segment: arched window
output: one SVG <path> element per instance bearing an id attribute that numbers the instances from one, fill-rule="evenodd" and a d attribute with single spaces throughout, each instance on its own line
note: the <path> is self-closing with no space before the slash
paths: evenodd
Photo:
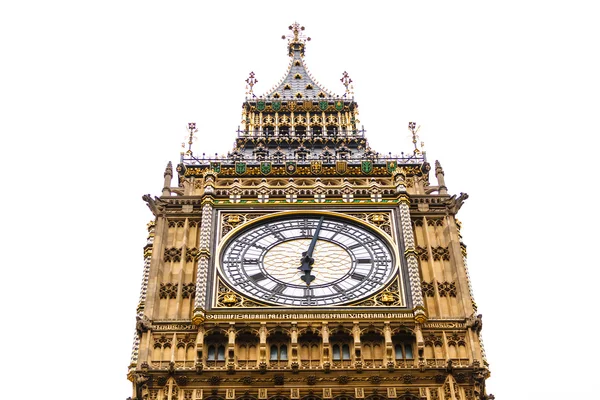
<path id="1" fill-rule="evenodd" d="M 332 353 L 333 368 L 337 368 L 350 365 L 351 359 L 350 345 L 351 345 L 353 339 L 348 333 L 344 332 L 338 332 L 330 336 L 330 340 Z"/>
<path id="2" fill-rule="evenodd" d="M 225 361 L 225 350 L 227 342 L 227 338 L 223 334 L 215 332 L 210 334 L 206 336 L 205 340 L 206 350 L 206 361 L 208 367 L 223 366 Z"/>
<path id="3" fill-rule="evenodd" d="M 257 362 L 257 348 L 259 344 L 259 338 L 254 333 L 247 331 L 241 333 L 236 337 L 237 355 L 237 361 L 239 367 L 252 367 L 256 366 Z"/>
<path id="4" fill-rule="evenodd" d="M 225 348 L 223 345 L 219 345 L 217 349 L 217 361 L 224 361 L 225 359 Z"/>
<path id="5" fill-rule="evenodd" d="M 380 332 L 373 330 L 361 334 L 362 360 L 365 367 L 382 367 L 384 360 L 384 347 L 385 347 L 383 335 Z"/>
<path id="6" fill-rule="evenodd" d="M 341 355 L 340 346 L 336 344 L 334 346 L 333 344 L 333 349 L 332 356 L 333 360 L 341 360 Z"/>
<path id="7" fill-rule="evenodd" d="M 345 344 L 343 345 L 342 346 L 342 359 L 345 360 L 350 360 L 350 349 L 349 345 Z"/>
<path id="8" fill-rule="evenodd" d="M 288 357 L 288 347 L 289 339 L 288 335 L 282 332 L 275 332 L 269 337 L 268 341 L 270 345 L 269 348 L 269 359 L 271 367 L 282 366 L 287 365 Z"/>
<path id="9" fill-rule="evenodd" d="M 409 344 L 396 344 L 395 347 L 395 357 L 397 360 L 412 359 L 414 358 L 413 353 L 412 346 Z"/>
<path id="10" fill-rule="evenodd" d="M 401 364 L 405 363 L 411 365 L 414 361 L 414 353 L 415 337 L 408 333 L 400 333 L 392 337 L 392 341 L 394 346 L 394 357 L 397 363 Z"/>
<path id="11" fill-rule="evenodd" d="M 321 346 L 321 337 L 316 334 L 311 332 L 307 332 L 300 336 L 298 340 L 300 351 L 300 355 L 301 365 L 304 367 L 315 367 L 320 365 L 321 361 L 320 344 Z"/>

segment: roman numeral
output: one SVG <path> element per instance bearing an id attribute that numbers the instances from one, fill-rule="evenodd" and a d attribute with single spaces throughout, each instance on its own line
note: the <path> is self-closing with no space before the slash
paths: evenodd
<path id="1" fill-rule="evenodd" d="M 357 243 L 357 244 L 347 247 L 352 250 L 363 246 L 363 244 L 361 243 Z"/>
<path id="2" fill-rule="evenodd" d="M 331 286 L 333 287 L 333 289 L 339 293 L 344 293 L 345 291 L 344 289 L 335 284 Z"/>
<path id="3" fill-rule="evenodd" d="M 258 259 L 244 259 L 244 263 L 247 264 L 256 264 L 258 263 Z"/>
<path id="4" fill-rule="evenodd" d="M 261 272 L 258 273 L 250 276 L 248 277 L 255 282 L 257 282 L 266 279 L 266 276 Z"/>
<path id="5" fill-rule="evenodd" d="M 285 290 L 286 286 L 282 284 L 278 283 L 272 290 L 272 292 L 279 294 L 280 294 Z"/>
<path id="6" fill-rule="evenodd" d="M 366 277 L 366 276 L 356 272 L 352 274 L 351 273 L 351 278 L 359 281 L 363 281 Z"/>
<path id="7" fill-rule="evenodd" d="M 371 259 L 359 259 L 356 261 L 360 264 L 365 264 L 372 263 L 373 260 Z"/>

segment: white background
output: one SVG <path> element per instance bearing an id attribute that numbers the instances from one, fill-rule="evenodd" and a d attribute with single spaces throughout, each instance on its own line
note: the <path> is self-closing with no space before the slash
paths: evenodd
<path id="1" fill-rule="evenodd" d="M 132 393 L 126 377 L 142 273 L 142 251 L 151 214 L 141 199 L 142 194 L 160 195 L 166 162 L 177 163 L 187 122 L 198 122 L 196 154 L 230 151 L 240 119 L 247 75 L 254 70 L 259 81 L 255 92 L 264 93 L 280 80 L 287 68 L 286 43 L 280 38 L 295 19 L 313 39 L 307 46 L 306 61 L 313 75 L 330 91 L 344 93 L 339 78 L 347 70 L 355 84 L 355 95 L 371 146 L 382 153 L 412 150 L 407 122 L 417 121 L 429 161 L 441 160 L 450 193 L 467 192 L 470 196 L 460 213 L 476 300 L 484 317 L 483 335 L 492 373 L 487 389 L 499 399 L 595 398 L 598 354 L 596 320 L 598 301 L 598 173 L 595 157 L 598 149 L 600 76 L 598 11 L 593 1 L 411 2 L 316 2 L 155 2 L 151 1 L 43 2 L 13 1 L 0 5 L 0 127 L 2 271 L 2 398 L 124 399 Z"/>

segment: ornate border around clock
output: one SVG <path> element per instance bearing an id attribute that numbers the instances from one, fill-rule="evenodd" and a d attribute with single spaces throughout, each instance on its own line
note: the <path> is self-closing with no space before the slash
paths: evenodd
<path id="1" fill-rule="evenodd" d="M 240 294 L 236 292 L 232 289 L 219 277 L 217 277 L 217 300 L 215 308 L 246 308 L 269 307 L 268 305 L 257 302 L 253 300 L 248 299 Z"/>
<path id="2" fill-rule="evenodd" d="M 221 216 L 221 231 L 220 238 L 222 238 L 228 233 L 235 228 L 248 222 L 256 218 L 269 214 L 270 213 L 223 213 Z"/>
<path id="3" fill-rule="evenodd" d="M 392 220 L 392 212 L 387 210 L 383 211 L 363 212 L 341 212 L 345 215 L 351 216 L 366 222 L 370 225 L 380 230 L 384 233 L 393 238 L 391 222 Z M 271 213 L 266 212 L 249 213 L 225 213 L 221 214 L 221 226 L 220 239 L 237 227 L 262 216 L 270 214 Z"/>
<path id="4" fill-rule="evenodd" d="M 400 283 L 397 276 L 396 279 L 391 282 L 383 290 L 367 299 L 365 299 L 357 303 L 349 305 L 355 307 L 388 307 L 395 306 L 402 307 L 405 305 L 402 298 L 402 295 L 399 289 L 400 287 Z"/>

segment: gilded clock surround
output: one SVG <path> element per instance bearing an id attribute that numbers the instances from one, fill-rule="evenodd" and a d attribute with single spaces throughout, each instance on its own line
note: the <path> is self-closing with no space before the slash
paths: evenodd
<path id="1" fill-rule="evenodd" d="M 222 213 L 220 217 L 222 228 L 227 229 L 227 234 L 221 240 L 216 251 L 216 260 L 221 260 L 224 247 L 241 232 L 249 230 L 254 226 L 261 226 L 262 224 L 287 218 L 293 218 L 310 216 L 317 217 L 323 215 L 334 220 L 350 222 L 376 234 L 383 239 L 391 252 L 395 261 L 392 274 L 397 275 L 398 285 L 391 282 L 387 283 L 374 294 L 370 296 L 371 302 L 364 298 L 351 302 L 346 302 L 347 306 L 354 306 L 359 305 L 364 307 L 368 304 L 372 307 L 387 307 L 392 304 L 403 307 L 405 306 L 402 274 L 397 274 L 400 270 L 400 254 L 397 249 L 401 247 L 388 232 L 388 229 L 382 229 L 382 225 L 393 218 L 391 212 L 364 213 L 356 214 L 359 218 L 349 214 L 332 211 L 325 211 L 313 210 L 309 211 L 295 210 L 276 212 L 254 215 L 242 212 L 237 219 L 234 213 Z M 256 300 L 249 298 L 229 284 L 224 279 L 220 278 L 220 285 L 229 287 L 229 291 L 236 294 L 239 299 Z M 214 307 L 224 306 L 228 308 L 238 306 L 238 302 L 225 303 L 218 301 Z M 244 223 L 240 223 L 232 230 L 228 230 L 232 221 L 248 221 Z M 267 307 L 278 307 L 275 303 Z M 385 301 L 380 300 L 382 295 Z M 389 288 L 393 286 L 392 293 Z M 385 227 L 390 227 L 389 222 Z"/>
<path id="2" fill-rule="evenodd" d="M 342 75 L 345 95 L 336 95 L 317 82 L 309 72 L 304 58 L 306 41 L 301 25 L 294 23 L 287 38 L 290 65 L 284 77 L 261 97 L 253 93 L 257 80 L 252 72 L 247 80 L 247 97 L 242 106 L 242 122 L 233 148 L 228 154 L 212 158 L 198 157 L 192 150 L 197 124 L 189 123 L 190 138 L 177 166 L 166 166 L 161 197 L 143 196 L 155 219 L 148 226 L 139 303 L 136 310 L 136 326 L 128 377 L 133 382 L 132 400 L 389 400 L 472 400 L 492 399 L 484 387 L 489 370 L 481 338 L 482 320 L 475 303 L 467 266 L 467 254 L 456 216 L 468 195 L 450 196 L 440 162 L 432 169 L 416 139 L 417 124 L 409 123 L 414 149 L 401 155 L 381 154 L 371 149 L 358 119 L 358 109 L 348 73 Z M 218 274 L 220 255 L 227 241 L 250 227 L 286 215 L 322 215 L 348 220 L 379 236 L 393 250 L 398 275 L 364 298 L 339 305 L 316 307 L 283 307 L 248 297 Z M 430 183 L 430 171 L 438 183 Z"/>

